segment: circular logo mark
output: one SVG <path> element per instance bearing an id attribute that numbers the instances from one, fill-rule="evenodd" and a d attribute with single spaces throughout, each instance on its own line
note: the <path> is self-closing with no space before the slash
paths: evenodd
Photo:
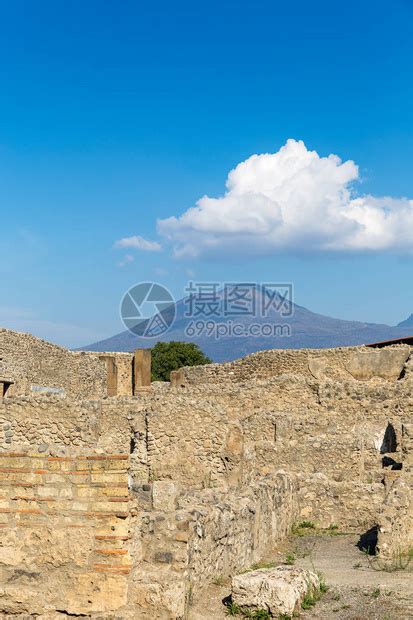
<path id="1" fill-rule="evenodd" d="M 165 333 L 171 326 L 175 318 L 176 312 L 175 300 L 169 290 L 162 285 L 151 282 L 143 282 L 135 285 L 128 290 L 123 297 L 120 307 L 120 313 L 122 321 L 125 327 L 136 336 L 147 338 L 155 338 Z"/>

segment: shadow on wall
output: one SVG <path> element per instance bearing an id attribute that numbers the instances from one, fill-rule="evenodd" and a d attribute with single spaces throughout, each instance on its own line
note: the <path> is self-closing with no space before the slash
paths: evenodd
<path id="1" fill-rule="evenodd" d="M 362 551 L 368 553 L 368 555 L 372 556 L 376 555 L 377 550 L 378 536 L 378 526 L 376 525 L 368 530 L 360 536 L 359 540 L 356 544 L 357 548 Z"/>
<path id="2" fill-rule="evenodd" d="M 401 470 L 402 468 L 402 463 L 396 461 L 392 458 L 387 456 L 384 456 L 382 460 L 382 464 L 383 468 L 389 467 L 393 470 Z"/>
<path id="3" fill-rule="evenodd" d="M 382 444 L 380 450 L 380 454 L 391 453 L 396 452 L 397 448 L 397 439 L 396 432 L 393 425 L 389 422 L 385 431 Z"/>
<path id="4" fill-rule="evenodd" d="M 391 454 L 396 452 L 398 444 L 397 439 L 397 435 L 394 426 L 390 423 L 388 423 L 384 435 L 382 444 L 380 450 L 380 454 L 386 455 L 390 453 Z M 389 456 L 383 456 L 382 460 L 382 464 L 383 468 L 389 467 L 393 470 L 402 470 L 402 463 L 397 461 L 393 458 Z"/>

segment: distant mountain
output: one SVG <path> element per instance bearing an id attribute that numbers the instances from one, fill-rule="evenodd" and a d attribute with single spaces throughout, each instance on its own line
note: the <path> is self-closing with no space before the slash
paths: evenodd
<path id="1" fill-rule="evenodd" d="M 189 341 L 197 343 L 210 358 L 218 362 L 229 361 L 259 350 L 271 349 L 324 348 L 363 344 L 413 335 L 413 315 L 395 327 L 387 325 L 337 319 L 314 313 L 303 307 L 275 297 L 273 306 L 282 307 L 283 313 L 290 316 L 281 316 L 279 311 L 272 306 L 269 310 L 267 316 L 253 316 L 240 313 L 236 316 L 208 316 L 209 312 L 188 318 L 189 298 L 184 298 L 175 304 L 176 318 L 169 331 L 157 338 L 150 339 L 138 337 L 127 330 L 107 339 L 85 346 L 81 350 L 98 351 L 131 351 L 135 349 L 152 347 L 158 341 Z M 256 309 L 262 308 L 262 304 L 269 304 L 271 300 L 267 291 L 257 286 L 254 291 L 253 299 Z M 219 338 L 215 337 L 217 329 L 230 331 L 234 324 L 238 325 L 243 335 L 237 336 L 230 333 Z M 219 292 L 219 301 L 222 305 L 227 296 L 224 289 Z M 289 331 L 289 335 L 281 335 L 274 326 L 282 326 L 279 330 Z M 248 335 L 253 324 L 258 335 Z M 192 299 L 193 305 L 201 304 L 200 300 L 196 297 Z M 171 306 L 169 311 L 163 313 L 164 317 L 174 310 Z M 275 328 L 275 336 L 266 334 Z M 200 329 L 204 323 L 206 329 Z"/>
<path id="2" fill-rule="evenodd" d="M 397 325 L 397 327 L 402 328 L 411 328 L 411 329 L 413 333 L 413 314 L 409 314 L 411 315 L 405 320 L 401 322 Z"/>

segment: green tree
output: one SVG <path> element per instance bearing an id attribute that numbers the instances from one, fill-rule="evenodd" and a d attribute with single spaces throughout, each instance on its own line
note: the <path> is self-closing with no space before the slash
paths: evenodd
<path id="1" fill-rule="evenodd" d="M 169 381 L 170 377 L 170 372 L 185 366 L 191 366 L 208 364 L 212 362 L 202 351 L 197 344 L 191 343 L 175 341 L 169 342 L 158 342 L 152 349 L 152 381 Z"/>

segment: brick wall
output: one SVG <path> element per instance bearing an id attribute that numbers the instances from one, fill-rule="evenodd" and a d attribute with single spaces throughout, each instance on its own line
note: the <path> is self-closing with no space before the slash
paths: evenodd
<path id="1" fill-rule="evenodd" d="M 0 456 L 0 579 L 2 586 L 0 609 L 2 613 L 38 614 L 53 611 L 76 614 L 107 612 L 121 608 L 127 601 L 128 575 L 131 570 L 131 558 L 129 554 L 129 509 L 128 472 L 129 460 L 127 455 L 91 455 L 79 457 L 52 457 L 39 454 L 2 452 Z"/>

